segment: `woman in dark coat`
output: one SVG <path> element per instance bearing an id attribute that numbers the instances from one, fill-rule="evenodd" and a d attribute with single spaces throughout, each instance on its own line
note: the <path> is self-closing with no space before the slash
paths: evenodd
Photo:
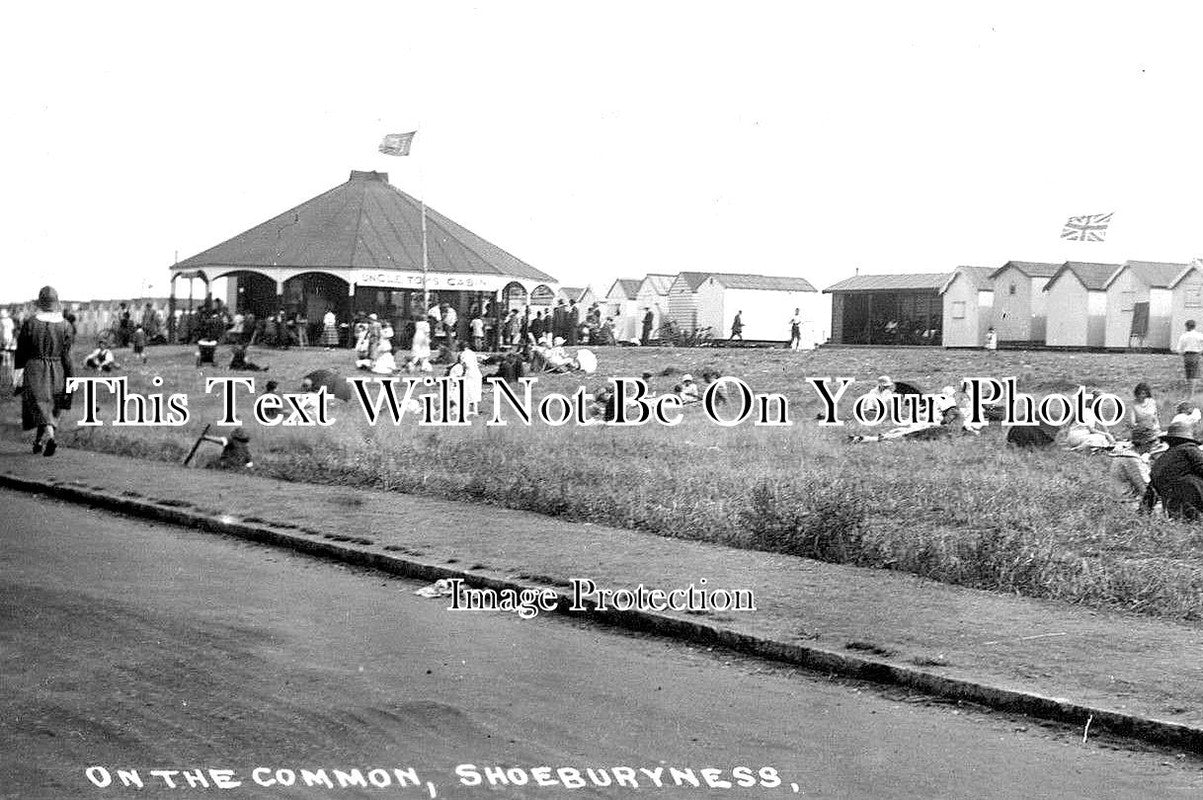
<path id="1" fill-rule="evenodd" d="M 1150 471 L 1150 484 L 1144 500 L 1144 507 L 1151 510 L 1159 497 L 1168 516 L 1177 519 L 1197 520 L 1203 516 L 1203 453 L 1194 435 L 1194 419 L 1188 415 L 1179 413 L 1171 422 L 1162 438 L 1170 447 L 1153 464 Z"/>
<path id="2" fill-rule="evenodd" d="M 61 411 L 70 408 L 70 397 L 66 392 L 66 380 L 73 375 L 70 353 L 73 336 L 71 326 L 60 313 L 57 292 L 47 285 L 40 290 L 37 302 L 38 312 L 24 322 L 18 337 L 15 367 L 23 369 L 22 420 L 24 430 L 37 429 L 32 452 L 52 456 L 57 449 L 56 434 Z"/>

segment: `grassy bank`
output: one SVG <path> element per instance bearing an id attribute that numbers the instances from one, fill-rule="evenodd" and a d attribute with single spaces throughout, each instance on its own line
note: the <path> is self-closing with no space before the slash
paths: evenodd
<path id="1" fill-rule="evenodd" d="M 1027 392 L 1067 391 L 1085 382 L 1129 398 L 1136 380 L 1150 381 L 1162 402 L 1164 424 L 1175 401 L 1179 366 L 1174 356 L 1038 353 L 946 353 L 942 351 L 830 350 L 800 354 L 779 351 L 622 349 L 601 351 L 602 375 L 636 375 L 669 367 L 696 373 L 705 365 L 745 379 L 757 391 L 783 392 L 792 401 L 792 428 L 719 427 L 691 407 L 680 427 L 518 427 L 450 429 L 366 425 L 357 405 L 334 404 L 335 425 L 327 428 L 262 428 L 248 420 L 257 472 L 295 481 L 349 485 L 475 501 L 678 537 L 912 573 L 944 582 L 1181 619 L 1203 619 L 1203 529 L 1146 517 L 1111 498 L 1108 458 L 1060 451 L 1024 453 L 1007 450 L 996 426 L 977 438 L 851 446 L 844 439 L 850 428 L 821 428 L 812 419 L 820 407 L 806 377 L 844 375 L 860 379 L 850 392 L 861 393 L 881 371 L 935 389 L 968 375 L 1017 376 Z M 220 410 L 185 348 L 153 348 L 150 365 L 128 370 L 134 391 L 186 391 L 193 417 L 187 428 L 90 428 L 64 432 L 67 444 L 153 460 L 180 461 L 204 423 L 217 420 Z M 253 358 L 272 367 L 256 379 L 274 378 L 287 390 L 312 368 L 333 367 L 352 375 L 346 352 L 256 352 Z M 582 380 L 571 376 L 541 377 L 535 393 L 573 390 Z M 655 379 L 662 390 L 676 382 L 672 376 Z M 19 412 L 15 403 L 5 400 L 9 420 Z M 153 375 L 164 377 L 162 390 L 150 386 Z"/>

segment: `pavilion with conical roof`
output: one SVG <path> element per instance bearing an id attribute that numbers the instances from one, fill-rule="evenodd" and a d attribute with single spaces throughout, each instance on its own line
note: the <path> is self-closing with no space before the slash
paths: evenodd
<path id="1" fill-rule="evenodd" d="M 316 323 L 330 309 L 344 322 L 359 313 L 375 313 L 393 320 L 404 331 L 407 322 L 424 317 L 432 303 L 450 302 L 465 327 L 473 315 L 501 316 L 507 308 L 550 303 L 558 287 L 556 280 L 388 183 L 387 173 L 352 171 L 349 180 L 236 236 L 173 265 L 172 287 L 176 277 L 199 277 L 208 285 L 217 278 L 228 278 L 230 302 L 237 310 L 256 314 L 297 313 Z"/>

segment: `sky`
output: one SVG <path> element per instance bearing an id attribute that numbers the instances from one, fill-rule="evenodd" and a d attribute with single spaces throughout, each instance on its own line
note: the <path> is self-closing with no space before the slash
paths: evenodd
<path id="1" fill-rule="evenodd" d="M 0 65 L 2 215 L 5 237 L 0 302 L 28 299 L 49 282 L 68 300 L 167 295 L 171 265 L 345 181 L 351 169 L 387 171 L 392 183 L 567 285 L 590 285 L 603 294 L 615 278 L 685 270 L 800 275 L 822 288 L 855 273 L 944 272 L 961 265 L 1000 266 L 1008 260 L 1189 260 L 1203 255 L 1203 118 L 1201 112 L 1203 10 L 1193 3 L 639 2 L 123 3 L 21 4 L 7 10 Z M 1067 216 L 1115 212 L 1105 243 L 1078 243 L 1059 238 Z M 390 159 L 375 150 L 384 135 L 417 129 L 411 157 Z"/>

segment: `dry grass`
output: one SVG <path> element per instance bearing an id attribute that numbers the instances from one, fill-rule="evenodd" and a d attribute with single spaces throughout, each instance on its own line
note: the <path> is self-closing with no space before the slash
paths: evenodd
<path id="1" fill-rule="evenodd" d="M 978 438 L 849 446 L 843 429 L 824 429 L 812 422 L 819 405 L 805 378 L 842 375 L 858 377 L 857 395 L 882 371 L 936 390 L 967 375 L 1017 376 L 1029 392 L 1070 391 L 1080 383 L 1094 384 L 1128 399 L 1137 380 L 1149 381 L 1162 402 L 1164 423 L 1174 404 L 1180 365 L 1168 355 L 956 352 L 909 350 L 827 350 L 797 355 L 785 351 L 617 349 L 600 353 L 604 374 L 634 376 L 671 367 L 696 373 L 705 365 L 745 379 L 758 391 L 784 392 L 792 401 L 793 427 L 720 429 L 692 408 L 679 428 L 525 427 L 450 429 L 366 425 L 356 405 L 335 404 L 336 425 L 326 429 L 262 428 L 249 421 L 257 472 L 285 479 L 408 492 L 500 505 L 572 519 L 862 566 L 901 570 L 950 583 L 1182 619 L 1203 619 L 1203 536 L 1199 528 L 1146 517 L 1111 499 L 1107 458 L 1056 451 L 1009 452 L 996 428 Z M 147 393 L 152 375 L 162 375 L 165 390 L 188 392 L 193 419 L 186 429 L 101 427 L 70 434 L 77 446 L 157 460 L 180 461 L 203 424 L 219 418 L 218 399 L 203 393 L 203 379 L 185 348 L 155 348 L 149 366 L 130 369 L 131 388 Z M 261 384 L 269 376 L 287 390 L 312 368 L 333 367 L 352 375 L 347 352 L 256 352 L 252 358 L 273 368 L 256 376 Z M 579 377 L 542 377 L 536 392 L 575 390 Z M 675 382 L 671 377 L 658 379 L 661 390 Z"/>

